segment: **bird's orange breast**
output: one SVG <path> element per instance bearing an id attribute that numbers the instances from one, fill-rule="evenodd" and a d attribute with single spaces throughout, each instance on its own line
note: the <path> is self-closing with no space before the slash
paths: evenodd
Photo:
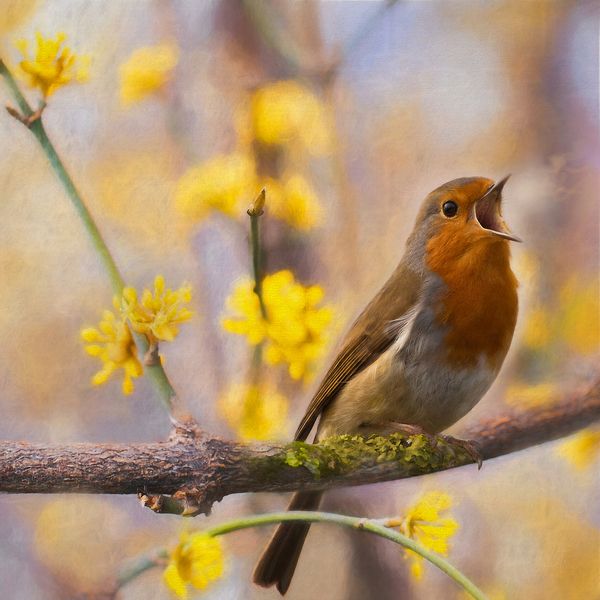
<path id="1" fill-rule="evenodd" d="M 458 368 L 476 368 L 483 356 L 488 367 L 498 371 L 510 346 L 517 318 L 518 304 L 517 291 L 518 283 L 510 267 L 510 250 L 508 241 L 480 234 L 477 230 L 458 229 L 451 227 L 443 227 L 428 241 L 426 263 L 429 269 L 441 277 L 445 284 L 434 304 L 435 323 L 446 330 L 445 341 L 448 362 Z"/>

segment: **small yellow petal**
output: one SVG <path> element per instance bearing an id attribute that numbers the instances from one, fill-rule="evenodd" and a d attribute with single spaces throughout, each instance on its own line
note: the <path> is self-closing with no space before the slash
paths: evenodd
<path id="1" fill-rule="evenodd" d="M 152 331 L 158 340 L 165 341 L 173 341 L 177 335 L 178 331 L 176 327 L 165 324 L 164 325 L 156 326 L 152 327 Z"/>
<path id="2" fill-rule="evenodd" d="M 123 297 L 126 301 L 129 305 L 129 303 L 137 301 L 137 294 L 135 289 L 131 287 L 127 287 L 123 289 Z"/>
<path id="3" fill-rule="evenodd" d="M 90 345 L 85 348 L 86 352 L 91 355 L 94 356 L 99 356 L 104 350 L 101 346 L 95 345 Z"/>
<path id="4" fill-rule="evenodd" d="M 97 329 L 93 328 L 87 328 L 81 331 L 81 336 L 85 341 L 90 342 L 94 342 L 99 341 L 103 339 L 100 333 Z"/>
<path id="5" fill-rule="evenodd" d="M 129 374 L 126 374 L 123 384 L 123 390 L 124 394 L 128 395 L 132 393 L 134 389 L 134 386 L 131 378 Z"/>
<path id="6" fill-rule="evenodd" d="M 157 276 L 154 283 L 155 287 L 155 291 L 156 295 L 162 295 L 165 286 L 164 282 L 164 278 L 161 276 Z"/>
<path id="7" fill-rule="evenodd" d="M 114 315 L 111 311 L 105 310 L 103 312 L 103 319 L 108 322 L 111 322 L 115 320 L 115 316 Z"/>
<path id="8" fill-rule="evenodd" d="M 414 561 L 411 566 L 411 573 L 419 580 L 422 576 L 422 563 L 419 561 Z"/>
<path id="9" fill-rule="evenodd" d="M 108 378 L 116 368 L 115 364 L 111 362 L 106 362 L 102 370 L 93 376 L 92 383 L 95 385 L 99 385 L 107 381 Z"/>
<path id="10" fill-rule="evenodd" d="M 181 577 L 178 570 L 176 563 L 170 563 L 165 570 L 163 575 L 165 582 L 170 589 L 175 592 L 178 596 L 185 597 L 186 595 L 186 584 Z"/>

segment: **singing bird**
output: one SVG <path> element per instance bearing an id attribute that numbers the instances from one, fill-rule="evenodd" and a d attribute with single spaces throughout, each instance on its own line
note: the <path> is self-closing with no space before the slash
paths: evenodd
<path id="1" fill-rule="evenodd" d="M 336 435 L 361 433 L 386 435 L 399 431 L 409 434 L 424 434 L 435 444 L 434 437 L 468 413 L 484 395 L 497 376 L 511 343 L 518 312 L 517 281 L 510 267 L 510 241 L 522 241 L 509 231 L 501 216 L 502 191 L 509 175 L 496 183 L 483 177 L 459 178 L 444 184 L 429 194 L 421 207 L 414 229 L 407 242 L 403 258 L 391 277 L 350 328 L 335 359 L 314 396 L 295 434 L 295 440 L 305 440 L 320 416 L 315 441 Z M 287 522 L 280 525 L 254 571 L 253 582 L 264 587 L 275 585 L 283 596 L 288 589 L 310 524 Z M 287 510 L 314 510 L 318 508 L 323 491 L 299 491 L 293 497 Z M 479 464 L 481 459 L 471 441 L 441 435 L 444 440 L 464 446 Z"/>

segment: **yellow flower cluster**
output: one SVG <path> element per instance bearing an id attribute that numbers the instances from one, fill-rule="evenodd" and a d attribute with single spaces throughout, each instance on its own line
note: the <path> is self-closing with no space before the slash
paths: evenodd
<path id="1" fill-rule="evenodd" d="M 191 169 L 179 180 L 175 193 L 176 206 L 186 216 L 196 219 L 204 218 L 211 210 L 218 210 L 231 217 L 236 218 L 241 215 L 260 187 L 257 179 L 253 160 L 247 156 L 239 153 L 227 155 L 222 155 Z"/>
<path id="2" fill-rule="evenodd" d="M 241 385 L 234 385 L 227 396 L 221 399 L 219 403 L 219 409 L 221 414 L 226 420 L 231 428 L 236 431 L 240 438 L 246 440 L 269 440 L 279 438 L 287 434 L 287 423 L 286 419 L 288 406 L 287 400 L 282 396 L 271 390 L 262 390 L 255 386 Z"/>
<path id="3" fill-rule="evenodd" d="M 75 54 L 71 54 L 70 49 L 66 46 L 60 50 L 61 46 L 66 39 L 66 35 L 62 32 L 58 34 L 56 40 L 44 39 L 38 30 L 36 34 L 37 50 L 33 59 L 28 58 L 29 41 L 22 39 L 17 41 L 15 45 L 21 52 L 25 60 L 19 63 L 20 69 L 28 76 L 30 86 L 39 88 L 45 98 L 49 97 L 56 89 L 74 80 L 82 82 L 88 79 L 87 59 L 80 60 L 79 69 L 74 69 L 77 58 Z"/>
<path id="4" fill-rule="evenodd" d="M 258 296 L 254 292 L 253 282 L 249 280 L 239 283 L 232 294 L 227 300 L 227 306 L 233 315 L 223 321 L 224 329 L 233 333 L 246 336 L 250 344 L 255 345 L 265 340 L 266 348 L 266 360 L 269 364 L 276 365 L 284 362 L 288 364 L 290 376 L 294 379 L 310 376 L 312 365 L 322 354 L 327 338 L 324 331 L 332 318 L 332 310 L 328 307 L 317 308 L 323 297 L 323 289 L 319 286 L 305 287 L 295 281 L 292 272 L 284 270 L 264 278 L 262 292 L 267 318 L 263 317 Z"/>
<path id="5" fill-rule="evenodd" d="M 559 334 L 566 342 L 572 351 L 587 354 L 597 352 L 600 346 L 600 296 L 598 292 L 600 283 L 597 277 L 587 281 L 582 281 L 580 277 L 574 276 L 563 287 L 560 294 L 560 303 L 562 310 L 558 326 Z"/>
<path id="6" fill-rule="evenodd" d="M 296 81 L 291 80 L 279 82 L 260 88 L 249 101 L 245 109 L 239 111 L 238 130 L 240 141 L 237 151 L 227 155 L 220 155 L 190 170 L 179 180 L 175 193 L 176 204 L 184 215 L 193 219 L 202 219 L 212 210 L 217 210 L 233 218 L 243 215 L 250 201 L 262 187 L 267 187 L 267 211 L 278 219 L 284 221 L 291 227 L 307 230 L 320 223 L 322 209 L 314 192 L 306 179 L 296 169 L 303 154 L 325 154 L 330 152 L 332 136 L 325 108 L 315 95 Z M 294 152 L 293 160 L 287 160 L 295 168 L 278 166 L 278 180 L 258 174 L 256 162 L 256 141 L 267 146 L 279 146 L 278 150 L 284 158 L 289 152 Z"/>
<path id="7" fill-rule="evenodd" d="M 266 145 L 278 145 L 287 144 L 298 140 L 310 154 L 323 155 L 331 152 L 331 135 L 329 123 L 324 106 L 318 98 L 307 88 L 292 80 L 277 82 L 259 89 L 254 96 L 252 105 L 253 129 L 255 138 Z"/>
<path id="8" fill-rule="evenodd" d="M 120 66 L 119 70 L 121 81 L 121 98 L 123 103 L 127 105 L 141 100 L 153 94 L 162 92 L 170 79 L 179 59 L 179 48 L 174 45 L 164 44 L 140 48 L 134 52 L 128 60 Z"/>
<path id="9" fill-rule="evenodd" d="M 539 350 L 547 346 L 554 340 L 562 340 L 572 351 L 584 354 L 589 354 L 598 350 L 600 343 L 600 298 L 598 292 L 599 283 L 597 278 L 587 281 L 583 281 L 576 276 L 567 281 L 559 293 L 559 310 L 551 310 L 543 305 L 534 306 L 530 312 L 524 334 L 523 343 L 532 350 Z"/>
<path id="10" fill-rule="evenodd" d="M 240 153 L 234 153 L 229 155 L 220 155 L 190 170 L 182 176 L 177 185 L 175 196 L 176 205 L 182 214 L 193 219 L 202 219 L 212 210 L 217 210 L 232 218 L 236 218 L 244 214 L 249 202 L 253 198 L 260 187 L 266 187 L 268 211 L 278 219 L 297 229 L 308 230 L 321 222 L 322 209 L 308 182 L 300 174 L 293 175 L 280 181 L 269 178 L 259 178 L 256 173 L 254 161 L 247 155 Z"/>
<path id="11" fill-rule="evenodd" d="M 281 181 L 270 179 L 266 179 L 264 183 L 268 193 L 268 210 L 278 219 L 285 222 L 290 226 L 302 230 L 308 230 L 320 223 L 322 216 L 322 208 L 305 178 L 297 174 Z"/>
<path id="12" fill-rule="evenodd" d="M 449 517 L 440 518 L 439 514 L 448 510 L 452 505 L 451 497 L 444 492 L 431 491 L 424 495 L 416 504 L 409 508 L 400 526 L 400 531 L 405 535 L 419 542 L 428 548 L 438 553 L 446 555 L 448 551 L 448 540 L 459 527 L 455 520 Z M 420 578 L 422 574 L 422 566 L 423 558 L 410 550 L 406 550 L 407 554 L 413 559 L 411 571 L 415 577 Z"/>
<path id="13" fill-rule="evenodd" d="M 91 344 L 85 348 L 91 356 L 98 356 L 104 364 L 103 368 L 92 379 L 93 385 L 99 385 L 107 381 L 110 375 L 118 368 L 123 368 L 125 377 L 122 389 L 126 395 L 132 393 L 133 389 L 132 377 L 141 377 L 143 370 L 142 366 L 137 357 L 137 350 L 128 326 L 124 321 L 116 319 L 112 312 L 104 311 L 104 320 L 100 322 L 99 329 L 93 328 L 86 328 L 81 333 L 83 340 Z"/>
<path id="14" fill-rule="evenodd" d="M 194 315 L 191 311 L 180 306 L 191 300 L 191 291 L 189 286 L 182 286 L 178 291 L 174 292 L 169 289 L 165 290 L 164 280 L 162 276 L 157 276 L 154 283 L 155 287 L 153 295 L 148 289 L 144 290 L 140 304 L 137 298 L 137 292 L 132 288 L 125 288 L 123 292 L 123 298 L 119 306 L 124 318 L 128 319 L 134 332 L 148 336 L 152 344 L 158 341 L 173 341 L 178 334 L 178 325 L 190 319 Z"/>
<path id="15" fill-rule="evenodd" d="M 201 590 L 206 589 L 209 584 L 222 576 L 224 569 L 224 555 L 220 539 L 203 533 L 190 535 L 184 532 L 178 545 L 175 549 L 168 565 L 164 572 L 164 579 L 168 587 L 177 595 L 185 598 L 189 597 L 188 590 L 188 585 Z"/>
<path id="16" fill-rule="evenodd" d="M 92 378 L 93 385 L 103 384 L 117 368 L 123 368 L 125 376 L 123 390 L 126 395 L 134 391 L 132 377 L 140 377 L 144 369 L 137 357 L 137 350 L 131 331 L 148 336 L 150 343 L 154 345 L 159 341 L 172 341 L 178 334 L 178 325 L 190 319 L 193 313 L 180 305 L 191 300 L 191 293 L 189 287 L 182 287 L 176 292 L 165 290 L 163 277 L 157 276 L 155 280 L 154 295 L 148 290 L 144 290 L 141 305 L 137 300 L 137 292 L 132 288 L 125 288 L 121 300 L 116 297 L 112 300 L 122 319 L 117 320 L 112 312 L 104 311 L 104 320 L 100 322 L 99 328 L 86 328 L 81 333 L 83 340 L 91 344 L 85 348 L 89 354 L 100 358 L 104 364 L 103 369 Z"/>

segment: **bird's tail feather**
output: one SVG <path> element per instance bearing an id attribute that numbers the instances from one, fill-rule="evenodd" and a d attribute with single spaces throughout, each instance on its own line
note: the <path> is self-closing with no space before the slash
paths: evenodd
<path id="1" fill-rule="evenodd" d="M 253 582 L 262 587 L 268 587 L 275 585 L 282 596 L 286 593 L 289 587 L 300 555 L 303 544 L 310 527 L 309 523 L 282 522 L 279 526 L 269 544 L 255 568 L 253 575 Z M 316 510 L 320 503 L 323 493 L 322 491 L 301 491 L 294 494 L 287 510 Z"/>

